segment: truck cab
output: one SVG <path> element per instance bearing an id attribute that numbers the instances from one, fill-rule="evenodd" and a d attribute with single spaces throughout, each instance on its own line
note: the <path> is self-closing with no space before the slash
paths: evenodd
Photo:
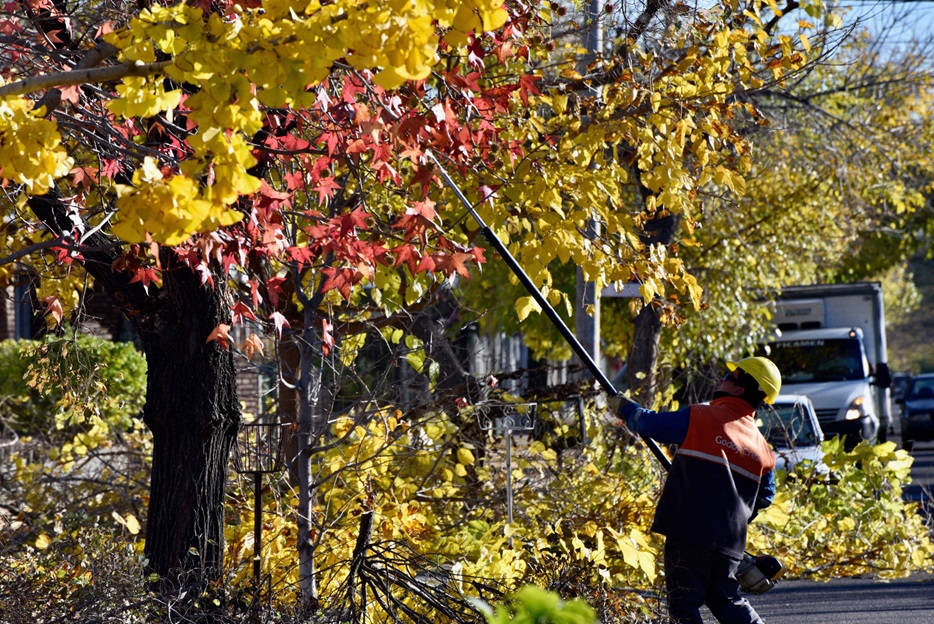
<path id="1" fill-rule="evenodd" d="M 808 396 L 814 405 L 819 424 L 826 435 L 847 435 L 848 446 L 853 446 L 862 439 L 875 440 L 879 433 L 880 421 L 872 385 L 873 377 L 866 354 L 863 332 L 860 328 L 829 328 L 783 332 L 766 345 L 765 351 L 782 373 L 782 392 Z"/>

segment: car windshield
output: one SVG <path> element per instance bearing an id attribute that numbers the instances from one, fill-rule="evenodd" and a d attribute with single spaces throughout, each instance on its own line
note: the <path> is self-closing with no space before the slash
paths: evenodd
<path id="1" fill-rule="evenodd" d="M 822 339 L 798 340 L 770 343 L 768 355 L 781 371 L 783 380 L 787 383 L 803 383 L 821 381 L 858 380 L 866 377 L 866 370 L 860 342 L 855 338 L 841 338 L 839 339 Z"/>
<path id="2" fill-rule="evenodd" d="M 820 441 L 806 410 L 806 406 L 800 403 L 788 404 L 765 405 L 757 411 L 757 424 L 764 437 L 774 446 L 778 448 L 792 448 L 802 446 L 816 446 Z"/>
<path id="3" fill-rule="evenodd" d="M 912 383 L 906 396 L 907 400 L 928 399 L 934 399 L 934 377 L 929 378 L 915 378 Z"/>

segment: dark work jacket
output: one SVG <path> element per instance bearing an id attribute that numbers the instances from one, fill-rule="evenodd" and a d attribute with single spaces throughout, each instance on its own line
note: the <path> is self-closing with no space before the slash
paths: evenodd
<path id="1" fill-rule="evenodd" d="M 724 396 L 702 405 L 694 405 L 676 412 L 653 412 L 626 400 L 620 405 L 619 414 L 631 430 L 667 443 L 679 444 L 655 514 L 654 531 L 685 542 L 720 552 L 735 559 L 741 559 L 746 545 L 746 526 L 755 511 L 770 504 L 775 494 L 774 457 L 768 444 L 759 432 L 754 421 L 755 410 L 744 399 Z"/>
<path id="2" fill-rule="evenodd" d="M 746 543 L 747 525 L 756 510 L 769 504 L 772 499 L 757 501 L 765 476 L 771 479 L 775 461 L 770 447 L 754 423 L 755 410 L 744 400 L 732 396 L 714 399 L 710 404 L 690 405 L 686 434 L 673 460 L 657 509 L 652 529 L 656 532 L 697 546 L 711 549 L 736 559 L 742 558 Z M 653 428 L 651 421 L 663 415 L 646 410 L 621 407 L 620 412 L 634 431 L 646 433 Z"/>

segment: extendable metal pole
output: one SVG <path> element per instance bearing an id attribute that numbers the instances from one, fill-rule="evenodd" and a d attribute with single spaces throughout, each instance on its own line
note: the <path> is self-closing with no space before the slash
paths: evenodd
<path id="1" fill-rule="evenodd" d="M 590 372 L 610 397 L 619 394 L 610 381 L 554 309 L 548 302 L 505 246 L 481 218 L 473 206 L 433 154 L 429 150 L 428 155 L 438 168 L 446 184 L 455 194 L 481 228 L 483 235 L 499 254 L 513 273 L 542 309 Z M 640 436 L 649 449 L 666 470 L 670 468 L 670 461 L 655 441 L 641 434 Z"/>

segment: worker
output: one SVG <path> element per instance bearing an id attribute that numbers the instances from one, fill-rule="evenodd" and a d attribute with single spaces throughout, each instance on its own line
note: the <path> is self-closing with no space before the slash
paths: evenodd
<path id="1" fill-rule="evenodd" d="M 660 412 L 645 409 L 622 395 L 611 398 L 610 405 L 629 430 L 663 443 L 679 445 L 657 506 L 652 530 L 665 536 L 664 559 L 669 616 L 673 624 L 703 624 L 699 609 L 705 604 L 721 624 L 761 624 L 761 619 L 740 591 L 736 573 L 744 554 L 748 522 L 763 508 L 771 504 L 775 494 L 774 455 L 755 424 L 755 410 L 763 402 L 772 403 L 780 393 L 781 379 L 777 366 L 765 357 L 749 357 L 735 362 L 727 362 L 728 372 L 719 383 L 710 403 L 691 405 L 678 411 Z"/>

